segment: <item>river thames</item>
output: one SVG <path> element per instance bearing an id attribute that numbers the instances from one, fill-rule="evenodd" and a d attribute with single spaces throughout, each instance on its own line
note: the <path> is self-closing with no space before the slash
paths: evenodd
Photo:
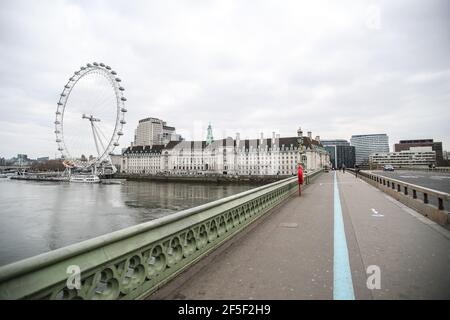
<path id="1" fill-rule="evenodd" d="M 5 179 L 0 179 L 0 265 L 3 265 L 114 231 L 171 214 L 175 212 L 229 196 L 255 187 L 255 185 L 238 185 L 234 184 L 220 185 L 207 183 L 143 182 L 128 181 L 121 185 L 84 184 L 22 181 Z"/>

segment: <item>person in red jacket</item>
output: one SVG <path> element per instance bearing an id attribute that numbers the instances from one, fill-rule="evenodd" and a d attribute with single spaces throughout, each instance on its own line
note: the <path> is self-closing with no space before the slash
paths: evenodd
<path id="1" fill-rule="evenodd" d="M 297 172 L 298 178 L 299 195 L 300 197 L 301 195 L 301 186 L 304 182 L 304 178 L 302 165 L 299 162 L 298 167 L 298 174 Z"/>

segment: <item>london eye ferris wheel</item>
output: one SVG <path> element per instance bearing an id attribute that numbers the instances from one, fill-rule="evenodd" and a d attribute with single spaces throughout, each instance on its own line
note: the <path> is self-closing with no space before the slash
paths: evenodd
<path id="1" fill-rule="evenodd" d="M 111 161 L 111 156 L 115 148 L 119 146 L 119 140 L 123 133 L 123 126 L 126 122 L 124 117 L 126 113 L 124 91 L 121 81 L 116 72 L 109 66 L 102 63 L 88 63 L 75 72 L 64 87 L 57 104 L 55 126 L 56 143 L 67 168 L 77 168 L 82 170 L 91 169 L 96 172 L 100 169 L 103 173 L 106 168 L 110 168 L 114 174 L 116 170 Z"/>

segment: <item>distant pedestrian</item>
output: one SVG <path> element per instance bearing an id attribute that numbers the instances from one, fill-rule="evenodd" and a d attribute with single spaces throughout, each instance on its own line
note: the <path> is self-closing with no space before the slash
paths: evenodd
<path id="1" fill-rule="evenodd" d="M 355 176 L 357 179 L 358 175 L 360 169 L 358 165 L 355 165 Z"/>
<path id="2" fill-rule="evenodd" d="M 344 174 L 345 174 L 345 170 L 346 168 L 345 164 L 343 164 L 342 169 Z"/>

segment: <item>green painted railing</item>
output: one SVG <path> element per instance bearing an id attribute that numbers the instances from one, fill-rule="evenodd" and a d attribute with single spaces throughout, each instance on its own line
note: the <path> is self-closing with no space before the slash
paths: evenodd
<path id="1" fill-rule="evenodd" d="M 292 177 L 196 207 L 178 212 L 165 217 L 98 237 L 7 265 L 0 268 L 0 299 L 137 299 L 142 298 L 153 292 L 231 237 L 297 191 L 297 177 Z M 322 171 L 307 173 L 306 183 Z"/>

